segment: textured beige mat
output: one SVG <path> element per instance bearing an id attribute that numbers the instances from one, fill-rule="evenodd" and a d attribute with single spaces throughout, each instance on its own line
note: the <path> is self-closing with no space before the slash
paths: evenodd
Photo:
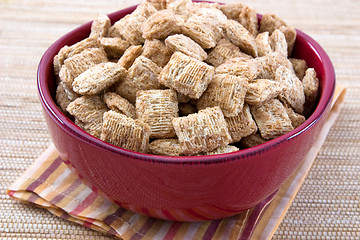
<path id="1" fill-rule="evenodd" d="M 38 62 L 46 48 L 59 37 L 79 25 L 94 18 L 100 12 L 109 13 L 135 3 L 130 1 L 98 1 L 92 0 L 64 1 L 36 0 L 32 1 L 18 0 L 1 0 L 0 5 L 0 193 L 0 239 L 18 238 L 59 239 L 102 239 L 109 239 L 99 233 L 60 219 L 52 215 L 45 210 L 14 202 L 5 193 L 6 188 L 19 177 L 24 170 L 46 149 L 50 141 L 36 93 L 36 71 Z M 276 0 L 272 1 L 258 0 L 252 1 L 244 1 L 262 13 L 269 12 L 275 13 L 316 39 L 325 49 L 334 63 L 338 82 L 346 86 L 348 91 L 341 111 L 300 190 L 272 239 L 360 239 L 360 79 L 360 23 L 359 18 L 360 2 L 351 0 L 338 1 L 332 0 L 312 0 L 294 1 Z"/>

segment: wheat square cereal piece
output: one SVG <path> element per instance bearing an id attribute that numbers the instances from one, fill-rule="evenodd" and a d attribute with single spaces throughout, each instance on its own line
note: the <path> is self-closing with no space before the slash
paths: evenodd
<path id="1" fill-rule="evenodd" d="M 117 84 L 116 91 L 117 93 L 128 100 L 130 103 L 135 103 L 136 96 L 136 92 L 140 90 L 160 89 L 162 87 L 158 79 L 158 76 L 161 70 L 159 66 L 149 59 L 143 56 L 139 56 L 134 62 L 132 66 L 129 68 L 128 73 L 124 79 Z"/>
<path id="2" fill-rule="evenodd" d="M 201 1 L 199 2 L 194 2 L 192 6 L 193 8 L 194 9 L 209 8 L 219 9 L 220 8 L 220 4 L 216 3 L 214 3 Z"/>
<path id="3" fill-rule="evenodd" d="M 186 18 L 189 17 L 190 13 L 190 10 L 193 4 L 194 3 L 190 0 L 178 0 L 174 1 L 169 4 L 168 3 L 167 9 L 171 10 L 172 11 L 177 15 L 179 15 Z"/>
<path id="4" fill-rule="evenodd" d="M 130 46 L 129 49 L 128 47 L 122 56 L 118 61 L 118 65 L 125 68 L 125 69 L 129 69 L 131 67 L 137 57 L 138 58 L 142 53 L 143 49 L 142 45 L 138 45 L 134 46 Z"/>
<path id="5" fill-rule="evenodd" d="M 99 48 L 100 44 L 97 38 L 87 38 L 70 46 L 65 46 L 60 49 L 59 53 L 55 56 L 53 61 L 54 69 L 55 74 L 58 75 L 63 64 L 65 60 L 66 59 L 75 55 L 85 50 L 85 49 L 94 48 Z"/>
<path id="6" fill-rule="evenodd" d="M 179 32 L 179 27 L 177 23 L 175 15 L 172 11 L 168 10 L 162 10 L 157 12 L 152 15 L 143 23 L 142 27 L 143 35 L 142 35 L 144 39 L 162 39 L 174 33 Z"/>
<path id="7" fill-rule="evenodd" d="M 178 105 L 179 111 L 179 115 L 180 117 L 189 115 L 190 114 L 196 113 L 197 111 L 197 109 L 193 104 L 189 103 L 179 103 Z"/>
<path id="8" fill-rule="evenodd" d="M 213 150 L 214 151 L 205 152 L 199 155 L 210 155 L 221 154 L 228 153 L 232 152 L 239 151 L 239 148 L 236 147 L 231 145 L 227 145 L 225 146 L 219 147 Z"/>
<path id="9" fill-rule="evenodd" d="M 135 120 L 123 114 L 111 110 L 104 113 L 103 118 L 102 132 L 101 133 L 100 139 L 114 145 L 133 151 L 146 153 L 148 149 L 149 142 L 149 138 L 151 131 L 149 126 L 145 123 L 139 120 Z"/>
<path id="10" fill-rule="evenodd" d="M 228 4 L 220 5 L 220 10 L 226 15 L 228 19 L 230 19 L 234 20 L 239 21 L 239 17 L 242 9 L 243 8 L 247 5 L 245 5 L 241 3 L 231 3 L 233 4 Z"/>
<path id="11" fill-rule="evenodd" d="M 126 70 L 115 63 L 109 62 L 101 63 L 90 68 L 84 72 L 74 79 L 73 86 L 73 90 L 78 93 L 84 95 L 92 95 L 97 94 L 101 92 L 112 85 L 117 82 L 126 75 Z"/>
<path id="12" fill-rule="evenodd" d="M 234 20 L 227 20 L 225 23 L 225 27 L 226 35 L 232 43 L 233 42 L 236 46 L 240 47 L 241 51 L 242 51 L 254 57 L 257 57 L 257 48 L 255 39 L 253 35 L 243 26 L 238 22 Z"/>
<path id="13" fill-rule="evenodd" d="M 231 143 L 240 141 L 240 139 L 249 135 L 252 134 L 257 131 L 257 126 L 251 115 L 249 106 L 248 104 L 244 104 L 244 106 L 241 112 L 239 112 L 236 116 L 232 117 L 225 117 L 225 120 L 227 124 L 230 135 L 232 139 Z"/>
<path id="14" fill-rule="evenodd" d="M 260 105 L 269 100 L 273 98 L 275 98 L 281 93 L 285 90 L 282 84 L 276 81 L 271 80 L 267 79 L 257 79 L 253 82 L 249 83 L 247 92 L 245 96 L 245 102 L 251 105 Z"/>
<path id="15" fill-rule="evenodd" d="M 294 129 L 301 125 L 301 124 L 305 122 L 306 118 L 302 115 L 297 113 L 290 107 L 289 106 L 285 106 L 287 113 L 291 121 L 292 125 Z"/>
<path id="16" fill-rule="evenodd" d="M 201 48 L 202 47 L 190 38 L 182 34 L 176 34 L 171 36 L 170 36 L 165 39 L 165 45 L 174 52 L 178 51 L 183 53 L 198 60 L 202 61 L 206 59 L 207 57 L 207 53 Z"/>
<path id="17" fill-rule="evenodd" d="M 144 38 L 142 36 L 142 24 L 152 15 L 157 12 L 153 5 L 147 2 L 143 2 L 130 14 L 121 19 L 113 25 L 117 28 L 117 29 L 121 36 L 128 42 L 132 45 L 138 45 L 144 42 Z"/>
<path id="18" fill-rule="evenodd" d="M 170 88 L 174 89 L 180 93 L 190 97 L 190 98 L 197 99 L 201 96 L 206 89 L 208 85 L 212 80 L 214 75 L 214 68 L 205 63 L 190 57 L 184 54 L 179 52 L 175 52 L 166 66 L 162 70 L 159 76 L 159 79 L 161 83 Z"/>
<path id="19" fill-rule="evenodd" d="M 233 43 L 226 39 L 221 39 L 213 49 L 211 49 L 206 60 L 207 63 L 211 64 L 216 67 L 222 64 L 228 60 L 232 58 L 240 57 L 244 59 L 251 59 L 252 57 L 240 51 L 240 49 L 235 45 Z"/>
<path id="20" fill-rule="evenodd" d="M 302 82 L 305 98 L 305 105 L 307 112 L 306 111 L 307 114 L 312 111 L 315 106 L 319 91 L 319 81 L 316 75 L 314 68 L 308 68 L 306 71 L 305 75 Z"/>
<path id="21" fill-rule="evenodd" d="M 270 43 L 270 41 L 269 32 L 264 32 L 259 34 L 258 34 L 255 39 L 257 47 L 258 52 L 258 56 L 261 57 L 266 55 L 274 51 L 272 49 Z"/>
<path id="22" fill-rule="evenodd" d="M 75 78 L 88 69 L 100 63 L 103 63 L 108 61 L 106 54 L 104 50 L 100 48 L 91 48 L 85 50 L 66 59 L 63 64 L 59 73 L 60 80 L 70 89 Z"/>
<path id="23" fill-rule="evenodd" d="M 306 61 L 302 59 L 290 58 L 289 57 L 290 62 L 291 62 L 295 72 L 296 75 L 301 81 L 305 75 L 305 73 L 308 68 Z"/>
<path id="24" fill-rule="evenodd" d="M 239 22 L 255 37 L 257 36 L 259 27 L 257 14 L 255 10 L 252 8 L 248 6 L 244 6 L 241 10 L 239 16 Z"/>
<path id="25" fill-rule="evenodd" d="M 277 69 L 276 74 L 276 78 L 274 79 L 284 86 L 284 90 L 281 94 L 280 92 L 279 98 L 283 101 L 287 103 L 298 113 L 303 113 L 304 108 L 305 98 L 303 84 L 296 76 L 295 73 L 286 67 L 282 66 L 281 66 Z"/>
<path id="26" fill-rule="evenodd" d="M 258 78 L 269 79 L 275 79 L 277 70 L 280 66 L 284 66 L 293 72 L 293 68 L 291 63 L 287 58 L 287 57 L 277 52 L 272 52 L 264 56 L 256 58 L 260 65 L 260 72 L 258 76 Z"/>
<path id="27" fill-rule="evenodd" d="M 104 37 L 111 38 L 122 38 L 121 34 L 120 34 L 115 25 L 115 24 L 109 27 L 107 35 Z"/>
<path id="28" fill-rule="evenodd" d="M 284 21 L 275 15 L 273 14 L 264 14 L 261 21 L 260 28 L 260 32 L 264 32 L 268 31 L 270 35 L 271 34 L 277 29 L 279 29 L 285 36 L 287 42 L 288 48 L 288 54 L 290 55 L 292 51 L 296 38 L 296 32 L 295 28 L 289 25 Z"/>
<path id="29" fill-rule="evenodd" d="M 197 109 L 203 109 L 209 107 L 219 106 L 223 112 L 224 116 L 229 117 L 235 116 L 242 110 L 244 103 L 244 99 L 248 86 L 248 82 L 247 78 L 239 77 L 234 75 L 222 74 L 216 74 L 214 78 L 209 85 L 207 89 L 197 102 Z"/>
<path id="30" fill-rule="evenodd" d="M 234 58 L 230 59 L 216 68 L 216 74 L 227 74 L 234 75 L 247 78 L 250 81 L 254 80 L 258 75 L 260 71 L 260 66 L 259 62 L 255 59 L 245 59 L 242 57 L 236 57 L 238 58 Z"/>
<path id="31" fill-rule="evenodd" d="M 120 58 L 128 47 L 130 46 L 128 42 L 119 37 L 110 38 L 108 37 L 104 37 L 100 39 L 100 43 L 104 49 L 107 54 L 108 57 L 112 59 L 116 59 Z"/>
<path id="32" fill-rule="evenodd" d="M 108 33 L 108 30 L 111 25 L 111 22 L 108 16 L 104 14 L 100 14 L 92 23 L 91 28 L 90 37 L 94 37 L 99 38 L 105 37 Z"/>
<path id="33" fill-rule="evenodd" d="M 248 148 L 256 146 L 266 142 L 268 140 L 263 139 L 259 133 L 255 133 L 241 139 L 240 143 L 243 148 Z"/>
<path id="34" fill-rule="evenodd" d="M 108 109 L 105 104 L 101 99 L 101 97 L 97 95 L 91 96 L 82 96 L 77 98 L 68 105 L 66 109 L 76 119 L 82 123 L 82 128 L 86 131 L 92 135 L 96 137 L 100 137 L 101 129 L 102 127 L 103 115 Z"/>
<path id="35" fill-rule="evenodd" d="M 291 121 L 287 113 L 285 106 L 277 99 L 273 99 L 259 106 L 250 106 L 252 116 L 253 116 L 258 128 L 261 135 L 264 139 L 272 139 L 282 135 L 294 129 Z"/>
<path id="36" fill-rule="evenodd" d="M 269 39 L 270 41 L 270 45 L 273 51 L 282 54 L 287 57 L 288 55 L 288 48 L 285 36 L 280 30 L 276 29 L 271 35 Z"/>
<path id="37" fill-rule="evenodd" d="M 199 44 L 202 48 L 207 49 L 215 47 L 218 41 L 223 37 L 223 33 L 219 30 L 218 26 L 215 26 L 214 22 L 209 20 L 208 18 L 201 16 L 197 16 L 195 15 L 187 19 L 185 23 L 181 25 L 181 32 L 185 35 L 189 37 Z"/>
<path id="38" fill-rule="evenodd" d="M 206 8 L 199 8 L 193 11 L 194 16 L 198 17 L 202 17 L 207 19 L 212 22 L 213 26 L 217 27 L 220 30 L 218 31 L 222 31 L 222 27 L 223 27 L 225 22 L 227 19 L 226 15 L 224 15 L 222 11 L 216 8 L 210 8 L 204 7 Z"/>
<path id="39" fill-rule="evenodd" d="M 172 125 L 172 119 L 178 117 L 178 105 L 176 92 L 172 90 L 166 89 L 168 90 L 152 90 L 138 91 L 136 95 L 136 115 L 138 119 L 148 124 L 151 130 L 150 138 L 167 138 L 176 137 L 174 129 Z"/>
<path id="40" fill-rule="evenodd" d="M 162 41 L 155 39 L 153 40 L 145 40 L 145 43 L 144 43 L 142 55 L 148 58 L 158 65 L 158 66 L 163 67 L 167 64 L 170 59 L 173 52 L 170 48 L 165 45 Z"/>
<path id="41" fill-rule="evenodd" d="M 69 104 L 77 98 L 81 96 L 72 90 L 72 88 L 67 88 L 65 84 L 63 82 L 59 82 L 59 83 L 56 90 L 56 101 L 62 112 L 66 114 L 67 113 L 66 109 Z"/>
<path id="42" fill-rule="evenodd" d="M 136 117 L 136 113 L 135 106 L 132 104 L 126 99 L 114 92 L 108 92 L 103 95 L 103 100 L 109 109 L 126 115 L 127 116 L 135 119 Z"/>
<path id="43" fill-rule="evenodd" d="M 155 8 L 155 9 L 161 11 L 159 10 L 163 10 L 167 8 L 168 8 L 171 3 L 176 2 L 175 0 L 146 0 L 147 2 L 152 4 Z"/>
<path id="44" fill-rule="evenodd" d="M 211 151 L 218 147 L 225 146 L 231 141 L 231 137 L 228 131 L 227 125 L 220 107 L 214 107 L 212 108 L 208 108 L 201 110 L 197 113 L 191 114 L 187 116 L 173 119 L 173 125 L 181 146 L 183 150 L 185 155 L 193 155 L 197 154 L 201 152 L 206 152 Z"/>
<path id="45" fill-rule="evenodd" d="M 157 139 L 153 141 L 149 144 L 149 153 L 151 154 L 167 156 L 179 156 L 183 155 L 183 151 L 178 140 L 179 139 L 171 138 L 169 139 Z"/>

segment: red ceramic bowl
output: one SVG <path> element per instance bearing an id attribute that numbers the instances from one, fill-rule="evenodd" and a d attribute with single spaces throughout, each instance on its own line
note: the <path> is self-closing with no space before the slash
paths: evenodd
<path id="1" fill-rule="evenodd" d="M 38 85 L 39 95 L 45 114 L 46 121 L 53 141 L 62 159 L 76 169 L 82 178 L 122 206 L 140 213 L 158 218 L 183 221 L 195 221 L 222 218 L 236 214 L 255 205 L 272 194 L 293 172 L 301 163 L 305 155 L 311 147 L 328 115 L 335 85 L 335 75 L 331 61 L 320 45 L 303 32 L 299 31 L 293 53 L 293 57 L 304 59 L 310 67 L 315 68 L 320 82 L 320 96 L 318 104 L 313 114 L 300 126 L 289 133 L 258 146 L 236 152 L 209 156 L 175 157 L 159 156 L 139 153 L 120 148 L 102 141 L 90 135 L 78 127 L 59 110 L 54 100 L 56 85 L 53 70 L 52 60 L 62 46 L 71 45 L 87 37 L 90 32 L 90 22 L 67 34 L 54 43 L 45 53 L 39 65 L 38 72 Z M 108 15 L 113 23 L 134 10 L 135 6 Z"/>

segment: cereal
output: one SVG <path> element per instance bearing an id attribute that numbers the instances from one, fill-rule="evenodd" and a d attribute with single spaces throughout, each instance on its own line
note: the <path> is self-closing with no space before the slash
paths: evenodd
<path id="1" fill-rule="evenodd" d="M 126 50 L 122 56 L 118 61 L 118 65 L 125 68 L 125 69 L 129 69 L 134 62 L 136 58 L 140 56 L 142 53 L 143 49 L 141 45 L 137 45 L 135 46 L 131 46 L 128 48 Z"/>
<path id="2" fill-rule="evenodd" d="M 69 47 L 70 46 L 65 46 L 61 48 L 59 52 L 54 58 L 53 64 L 54 66 L 54 71 L 56 75 L 58 75 L 63 64 L 65 60 L 66 59 L 75 55 L 87 49 L 92 48 L 97 48 L 101 46 L 96 38 L 87 38 L 83 40 Z"/>
<path id="3" fill-rule="evenodd" d="M 174 2 L 174 0 L 145 0 L 149 3 L 154 6 L 156 10 L 162 10 L 167 8 L 170 3 Z"/>
<path id="4" fill-rule="evenodd" d="M 190 0 L 178 0 L 174 1 L 169 4 L 168 5 L 167 9 L 169 9 L 175 13 L 176 15 L 180 15 L 182 17 L 187 18 L 190 14 L 190 10 L 193 4 L 194 3 Z"/>
<path id="5" fill-rule="evenodd" d="M 207 49 L 215 47 L 218 41 L 222 38 L 223 34 L 219 30 L 215 24 L 207 18 L 206 17 L 198 16 L 195 15 L 187 19 L 187 21 L 182 25 L 181 26 L 181 32 L 185 35 L 189 37 L 199 44 L 202 48 Z"/>
<path id="6" fill-rule="evenodd" d="M 115 25 L 120 35 L 124 37 L 126 41 L 133 45 L 138 45 L 144 42 L 144 38 L 141 36 L 143 35 L 142 28 L 142 24 L 152 15 L 157 12 L 157 11 L 152 4 L 145 2 L 144 2 L 137 7 L 135 11 L 121 19 Z"/>
<path id="7" fill-rule="evenodd" d="M 289 59 L 292 64 L 293 67 L 296 75 L 301 81 L 305 75 L 305 73 L 308 68 L 305 60 L 301 59 L 291 58 Z"/>
<path id="8" fill-rule="evenodd" d="M 121 57 L 129 46 L 130 46 L 128 42 L 119 37 L 110 38 L 108 37 L 104 37 L 100 39 L 100 43 L 104 49 L 110 59 L 117 59 Z"/>
<path id="9" fill-rule="evenodd" d="M 260 62 L 255 59 L 245 59 L 242 57 L 236 57 L 238 58 L 233 58 L 227 61 L 219 66 L 215 69 L 216 74 L 229 74 L 247 78 L 250 81 L 254 80 L 259 74 L 260 72 Z"/>
<path id="10" fill-rule="evenodd" d="M 176 137 L 175 132 L 172 124 L 172 120 L 178 116 L 178 105 L 176 92 L 172 90 L 148 90 L 144 91 L 138 91 L 136 95 L 136 118 L 148 124 L 151 130 L 150 138 L 167 138 Z"/>
<path id="11" fill-rule="evenodd" d="M 319 90 L 319 80 L 317 79 L 315 70 L 312 68 L 308 68 L 306 71 L 305 75 L 302 82 L 305 98 L 306 109 L 310 110 L 311 111 L 314 106 L 317 99 L 318 94 Z"/>
<path id="12" fill-rule="evenodd" d="M 82 122 L 84 130 L 96 137 L 100 137 L 101 130 L 103 118 L 103 115 L 108 109 L 105 104 L 97 94 L 93 96 L 82 96 L 77 98 L 73 101 L 67 106 L 66 110 L 79 121 Z"/>
<path id="13" fill-rule="evenodd" d="M 59 83 L 56 90 L 56 101 L 62 112 L 66 114 L 67 113 L 66 109 L 69 104 L 77 98 L 81 96 L 72 90 L 72 88 L 67 88 L 63 82 L 59 82 Z"/>
<path id="14" fill-rule="evenodd" d="M 242 138 L 240 142 L 242 147 L 247 148 L 253 147 L 264 143 L 268 140 L 263 139 L 259 133 L 254 133 L 256 134 L 252 134 L 243 138 Z"/>
<path id="15" fill-rule="evenodd" d="M 275 15 L 273 14 L 264 14 L 262 18 L 261 24 L 260 27 L 260 32 L 268 32 L 271 34 L 277 29 L 279 29 L 285 36 L 288 47 L 288 54 L 290 55 L 292 51 L 296 38 L 296 32 L 295 28 L 289 25 L 281 19 Z"/>
<path id="16" fill-rule="evenodd" d="M 257 36 L 259 27 L 257 15 L 256 11 L 252 8 L 248 6 L 244 6 L 243 8 L 242 6 L 239 16 L 239 22 L 255 37 Z"/>
<path id="17" fill-rule="evenodd" d="M 315 107 L 319 92 L 319 82 L 314 69 L 308 67 L 303 59 L 289 58 L 296 39 L 296 29 L 275 15 L 264 14 L 260 23 L 255 9 L 240 3 L 223 5 L 218 3 L 196 2 L 189 0 L 144 0 L 135 10 L 112 25 L 108 16 L 101 14 L 93 21 L 89 37 L 71 46 L 64 46 L 54 58 L 53 62 L 57 85 L 55 97 L 60 110 L 72 119 L 76 125 L 90 134 L 112 144 L 134 151 L 166 156 L 209 155 L 238 151 L 238 145 L 244 148 L 256 146 L 290 131 L 304 123 Z"/>
<path id="18" fill-rule="evenodd" d="M 265 79 L 256 79 L 254 82 L 250 82 L 248 86 L 248 90 L 245 96 L 245 102 L 251 105 L 260 105 L 269 100 L 278 96 L 278 95 L 284 91 L 283 85 L 276 81 Z"/>
<path id="19" fill-rule="evenodd" d="M 166 38 L 165 41 L 166 46 L 172 50 L 174 52 L 178 51 L 183 53 L 198 60 L 202 61 L 206 59 L 207 57 L 207 53 L 201 48 L 202 47 L 190 38 L 184 35 L 180 34 L 176 34 Z"/>
<path id="20" fill-rule="evenodd" d="M 235 116 L 242 110 L 244 102 L 244 98 L 248 87 L 248 79 L 232 75 L 224 74 L 216 74 L 214 78 L 209 85 L 207 89 L 197 102 L 197 109 L 203 109 L 209 107 L 219 106 L 226 117 L 231 117 Z"/>
<path id="21" fill-rule="evenodd" d="M 275 52 L 277 52 L 286 56 L 288 55 L 288 50 L 286 41 L 285 36 L 279 29 L 276 29 L 271 35 L 269 41 L 270 39 L 270 43 L 271 49 Z"/>
<path id="22" fill-rule="evenodd" d="M 171 138 L 169 139 L 159 139 L 152 141 L 149 145 L 149 153 L 157 155 L 172 156 L 179 156 L 183 155 L 183 151 L 178 140 L 179 139 Z"/>
<path id="23" fill-rule="evenodd" d="M 249 105 L 245 104 L 241 112 L 237 115 L 233 117 L 225 117 L 225 120 L 228 126 L 228 128 L 232 141 L 230 142 L 237 142 L 241 140 L 242 138 L 252 134 L 257 131 L 257 126 L 251 115 Z"/>
<path id="24" fill-rule="evenodd" d="M 221 154 L 228 153 L 232 152 L 239 151 L 239 148 L 236 147 L 231 145 L 227 145 L 225 146 L 219 147 L 215 149 L 212 151 L 206 152 L 199 155 L 210 155 Z"/>
<path id="25" fill-rule="evenodd" d="M 123 80 L 119 82 L 116 88 L 116 92 L 123 97 L 127 99 L 132 103 L 135 103 L 136 95 L 137 91 L 141 90 L 160 89 L 161 85 L 158 79 L 158 76 L 161 70 L 161 68 L 149 59 L 143 56 L 139 56 L 135 61 L 131 67 L 129 68 L 128 73 Z"/>
<path id="26" fill-rule="evenodd" d="M 227 125 L 224 118 L 222 111 L 219 107 L 215 107 L 211 108 L 208 108 L 201 110 L 197 113 L 189 115 L 185 117 L 173 118 L 173 125 L 181 146 L 183 150 L 185 155 L 192 155 L 197 154 L 201 152 L 206 152 L 211 151 L 218 147 L 225 146 L 231 141 L 231 137 L 228 131 Z"/>
<path id="27" fill-rule="evenodd" d="M 108 108 L 112 110 L 126 115 L 127 116 L 135 119 L 136 117 L 136 113 L 135 106 L 132 104 L 126 99 L 122 97 L 116 93 L 112 92 L 108 92 L 103 95 L 103 99 Z"/>
<path id="28" fill-rule="evenodd" d="M 252 57 L 240 51 L 240 49 L 235 45 L 233 43 L 226 39 L 221 39 L 213 49 L 211 49 L 206 60 L 205 61 L 210 64 L 216 67 L 224 63 L 228 60 L 232 58 L 240 57 L 246 59 L 251 59 Z"/>
<path id="29" fill-rule="evenodd" d="M 280 136 L 294 129 L 291 121 L 287 113 L 285 106 L 277 99 L 273 99 L 259 106 L 250 106 L 252 116 L 253 116 L 256 123 L 259 129 L 262 138 L 267 139 L 272 139 L 276 137 Z"/>
<path id="30" fill-rule="evenodd" d="M 303 85 L 302 83 L 291 70 L 283 66 L 281 66 L 277 69 L 276 74 L 276 78 L 274 79 L 284 86 L 284 90 L 281 94 L 280 92 L 279 98 L 283 101 L 287 103 L 298 113 L 302 113 L 304 109 L 305 98 Z"/>
<path id="31" fill-rule="evenodd" d="M 87 70 L 74 79 L 73 86 L 73 90 L 78 93 L 84 95 L 92 95 L 97 94 L 101 92 L 105 89 L 117 82 L 126 75 L 126 70 L 115 63 L 109 62 L 105 63 L 101 63 Z"/>
<path id="32" fill-rule="evenodd" d="M 168 10 L 162 10 L 157 12 L 152 15 L 143 23 L 142 28 L 143 35 L 141 36 L 145 39 L 160 39 L 165 38 L 173 33 L 179 32 L 179 27 L 176 20 L 175 15 L 172 11 Z"/>
<path id="33" fill-rule="evenodd" d="M 142 55 L 148 58 L 158 65 L 158 66 L 163 67 L 167 64 L 170 59 L 173 52 L 170 48 L 165 45 L 162 41 L 155 39 L 153 40 L 145 40 L 145 42 L 143 48 Z"/>
<path id="34" fill-rule="evenodd" d="M 90 37 L 100 38 L 105 37 L 108 33 L 108 28 L 112 25 L 108 16 L 104 14 L 100 14 L 92 23 Z"/>
<path id="35" fill-rule="evenodd" d="M 198 99 L 203 93 L 206 89 L 208 85 L 212 80 L 214 75 L 214 68 L 203 62 L 201 62 L 184 54 L 179 52 L 175 52 L 172 56 L 169 62 L 162 70 L 159 76 L 160 82 L 166 86 L 178 91 L 180 93 L 195 99 Z"/>
<path id="36" fill-rule="evenodd" d="M 71 57 L 66 59 L 63 64 L 59 73 L 60 80 L 68 87 L 66 88 L 72 88 L 72 85 L 75 78 L 88 69 L 100 63 L 104 63 L 108 61 L 106 54 L 103 49 L 97 48 L 89 48 Z"/>
<path id="37" fill-rule="evenodd" d="M 220 10 L 226 15 L 228 19 L 231 19 L 239 21 L 239 17 L 242 9 L 243 8 L 247 5 L 245 5 L 241 3 L 231 3 L 233 4 L 228 4 L 220 5 Z"/>
<path id="38" fill-rule="evenodd" d="M 228 37 L 231 42 L 232 42 L 237 46 L 244 52 L 254 57 L 258 56 L 257 55 L 257 49 L 255 39 L 248 30 L 244 27 L 238 22 L 234 20 L 227 20 L 225 23 L 226 36 Z"/>
<path id="39" fill-rule="evenodd" d="M 306 120 L 304 116 L 295 112 L 291 107 L 285 106 L 286 107 L 286 111 L 291 121 L 293 128 L 296 128 L 302 124 Z"/>
<path id="40" fill-rule="evenodd" d="M 266 55 L 274 51 L 272 49 L 270 43 L 270 41 L 269 32 L 264 32 L 259 34 L 258 34 L 255 39 L 257 47 L 258 52 L 258 56 L 261 57 Z"/>
<path id="41" fill-rule="evenodd" d="M 277 69 L 281 66 L 284 66 L 293 72 L 293 68 L 291 62 L 283 55 L 277 52 L 272 52 L 262 57 L 258 57 L 257 60 L 259 62 L 260 68 L 260 73 L 258 74 L 258 78 L 269 79 L 275 79 L 276 77 L 276 73 Z"/>
<path id="42" fill-rule="evenodd" d="M 138 152 L 142 152 L 146 153 L 148 149 L 149 142 L 149 138 L 151 131 L 148 125 L 139 120 L 135 120 L 123 114 L 111 110 L 104 113 L 103 118 L 102 132 L 101 133 L 100 139 L 114 145 L 130 150 Z"/>

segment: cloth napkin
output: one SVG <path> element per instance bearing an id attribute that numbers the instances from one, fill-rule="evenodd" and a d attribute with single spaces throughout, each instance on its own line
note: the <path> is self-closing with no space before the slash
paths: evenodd
<path id="1" fill-rule="evenodd" d="M 191 223 L 166 221 L 152 218 L 121 208 L 100 192 L 86 185 L 73 170 L 66 165 L 58 155 L 54 145 L 50 145 L 46 151 L 8 188 L 7 194 L 13 198 L 45 208 L 55 215 L 70 221 L 78 223 L 84 226 L 125 240 L 150 239 L 270 239 L 278 226 L 303 182 L 328 134 L 340 111 L 340 106 L 343 101 L 346 90 L 343 86 L 338 85 L 336 88 L 331 111 L 314 145 L 306 156 L 302 164 L 285 183 L 281 186 L 279 190 L 254 207 L 235 216 L 217 220 Z"/>

